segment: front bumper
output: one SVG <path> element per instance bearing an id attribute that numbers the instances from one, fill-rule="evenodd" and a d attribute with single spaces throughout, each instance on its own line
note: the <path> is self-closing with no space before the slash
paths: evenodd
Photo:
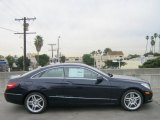
<path id="1" fill-rule="evenodd" d="M 144 92 L 144 103 L 147 103 L 152 102 L 153 92 L 151 91 L 146 91 L 148 92 Z"/>

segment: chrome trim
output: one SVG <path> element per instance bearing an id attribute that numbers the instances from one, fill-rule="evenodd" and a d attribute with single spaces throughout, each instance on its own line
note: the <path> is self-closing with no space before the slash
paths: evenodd
<path id="1" fill-rule="evenodd" d="M 22 94 L 18 94 L 12 93 L 4 93 L 8 95 L 13 95 L 22 96 Z"/>
<path id="2" fill-rule="evenodd" d="M 39 78 L 31 78 L 34 79 L 64 79 L 64 77 L 41 77 Z"/>
<path id="3" fill-rule="evenodd" d="M 62 98 L 75 99 L 90 99 L 95 100 L 93 99 L 98 100 L 118 100 L 116 99 L 104 98 L 92 98 L 80 97 L 72 97 L 60 96 L 48 96 L 50 97 L 54 98 L 52 97 L 57 98 Z"/>
<path id="4" fill-rule="evenodd" d="M 74 77 L 70 78 L 71 77 L 66 77 L 63 79 L 70 79 L 83 80 L 92 80 L 96 81 L 96 79 L 83 78 Z"/>

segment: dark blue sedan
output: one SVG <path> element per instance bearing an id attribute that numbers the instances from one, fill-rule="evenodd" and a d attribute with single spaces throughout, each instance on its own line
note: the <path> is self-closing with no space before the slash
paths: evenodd
<path id="1" fill-rule="evenodd" d="M 54 64 L 56 65 L 51 65 L 34 70 L 16 78 L 9 80 L 6 90 L 4 94 L 7 101 L 12 103 L 24 105 L 27 110 L 32 113 L 40 113 L 46 110 L 47 106 L 56 105 L 78 105 L 101 104 L 99 105 L 114 104 L 121 105 L 125 109 L 131 111 L 137 110 L 145 103 L 152 102 L 152 93 L 150 85 L 148 82 L 132 77 L 112 75 L 113 74 L 106 74 L 92 67 L 82 64 Z"/>

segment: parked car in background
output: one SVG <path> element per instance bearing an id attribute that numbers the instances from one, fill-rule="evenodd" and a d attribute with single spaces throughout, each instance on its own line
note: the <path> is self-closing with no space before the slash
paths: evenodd
<path id="1" fill-rule="evenodd" d="M 119 76 L 110 74 L 106 74 L 97 69 L 94 68 L 87 65 L 81 64 L 66 63 L 62 64 L 57 64 L 51 65 L 34 70 L 24 74 L 22 76 L 9 80 L 6 90 L 4 94 L 7 101 L 12 103 L 24 105 L 27 110 L 32 113 L 40 113 L 46 110 L 47 106 L 56 105 L 60 104 L 63 105 L 71 105 L 84 104 L 82 105 L 91 104 L 101 104 L 99 105 L 114 104 L 120 105 L 126 110 L 133 111 L 138 109 L 145 103 L 152 102 L 152 91 L 149 83 L 145 81 L 141 80 L 137 78 L 125 76 Z"/>
<path id="2" fill-rule="evenodd" d="M 0 60 L 0 72 L 3 72 L 8 71 L 8 62 L 5 60 Z"/>

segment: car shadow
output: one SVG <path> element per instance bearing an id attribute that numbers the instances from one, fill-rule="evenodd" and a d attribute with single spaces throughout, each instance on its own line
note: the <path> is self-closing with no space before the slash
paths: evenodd
<path id="1" fill-rule="evenodd" d="M 122 112 L 126 113 L 131 112 L 131 111 L 127 111 L 122 108 L 121 106 L 113 105 L 107 105 L 101 106 L 97 105 L 93 105 L 91 106 L 56 106 L 48 107 L 46 111 L 43 113 L 59 113 L 64 112 L 66 113 L 79 112 L 77 113 L 82 112 L 113 112 L 111 111 L 118 112 Z M 28 113 L 23 105 L 13 105 L 15 104 L 11 105 L 11 104 L 7 107 L 9 107 L 8 110 L 8 112 L 24 113 Z M 144 104 L 140 109 L 136 111 L 132 111 L 133 112 L 135 112 L 144 111 L 142 112 L 148 111 L 154 107 L 152 104 L 152 103 L 150 104 Z"/>
<path id="2" fill-rule="evenodd" d="M 62 112 L 66 111 L 64 112 L 70 112 L 74 111 L 75 112 L 79 112 L 83 111 L 83 112 L 87 111 L 85 112 L 90 111 L 90 112 L 94 111 L 98 111 L 101 112 L 105 111 L 112 112 L 110 111 L 121 112 L 134 112 L 143 111 L 147 111 L 151 109 L 152 108 L 154 107 L 150 104 L 144 104 L 141 108 L 136 111 L 128 111 L 124 110 L 121 106 L 115 105 L 107 105 L 101 106 L 97 105 L 89 106 L 57 106 L 53 107 L 53 106 L 48 108 L 47 111 L 48 112 L 59 112 L 64 111 Z"/>
<path id="3" fill-rule="evenodd" d="M 73 111 L 98 111 L 96 110 L 101 111 L 116 110 L 120 110 L 122 108 L 120 106 L 110 105 L 101 106 L 95 105 L 90 106 L 92 105 L 83 106 L 85 105 L 79 106 L 81 105 L 77 106 L 55 106 L 49 107 L 47 111 L 57 111 L 55 112 L 62 111 L 70 111 L 68 112 Z"/>

